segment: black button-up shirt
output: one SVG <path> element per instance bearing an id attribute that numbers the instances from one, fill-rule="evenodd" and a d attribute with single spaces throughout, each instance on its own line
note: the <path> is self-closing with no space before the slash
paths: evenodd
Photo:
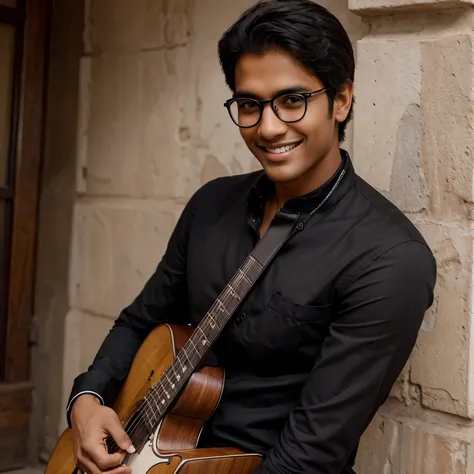
<path id="1" fill-rule="evenodd" d="M 348 155 L 342 151 L 343 161 L 333 178 L 310 194 L 288 201 L 284 210 L 301 213 L 301 223 L 321 204 L 344 169 L 345 175 L 337 188 L 305 225 L 282 249 L 242 304 L 214 346 L 215 362 L 227 370 L 224 392 L 216 412 L 206 426 L 200 441 L 201 446 L 232 446 L 266 455 L 257 472 L 271 474 L 307 473 L 322 474 L 351 473 L 360 436 L 386 397 L 406 362 L 413 347 L 425 312 L 432 303 L 436 274 L 435 260 L 426 242 L 411 222 L 393 205 L 355 173 Z M 123 310 L 89 370 L 76 379 L 70 401 L 83 392 L 94 392 L 111 404 L 139 346 L 152 328 L 161 323 L 199 323 L 219 294 L 258 241 L 265 203 L 275 188 L 262 171 L 244 175 L 217 179 L 202 187 L 188 203 L 172 235 L 166 252 L 156 271 L 133 303 Z"/>

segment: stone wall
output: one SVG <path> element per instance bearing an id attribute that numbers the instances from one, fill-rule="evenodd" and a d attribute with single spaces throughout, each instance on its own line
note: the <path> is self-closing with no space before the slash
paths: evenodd
<path id="1" fill-rule="evenodd" d="M 195 190 L 213 177 L 256 170 L 256 164 L 221 104 L 229 97 L 216 57 L 216 42 L 223 31 L 254 0 L 85 0 L 84 52 L 80 65 L 75 198 L 69 272 L 69 307 L 65 321 L 63 370 L 54 380 L 62 384 L 62 404 L 49 405 L 43 417 L 57 421 L 46 426 L 46 452 L 66 422 L 58 423 L 75 375 L 87 367 L 120 310 L 134 298 L 157 264 L 182 208 Z M 473 248 L 471 224 L 473 214 L 472 113 L 472 29 L 474 17 L 468 0 L 327 0 L 322 2 L 342 20 L 357 47 L 356 112 L 345 146 L 353 155 L 357 171 L 404 210 L 422 231 L 438 255 L 439 277 L 435 304 L 426 317 L 414 354 L 389 398 L 364 436 L 358 461 L 360 474 L 467 474 L 474 471 L 472 404 L 474 378 L 471 374 L 471 297 Z"/>
<path id="2" fill-rule="evenodd" d="M 473 234 L 472 230 L 474 137 L 473 132 L 473 38 L 474 11 L 469 8 L 438 11 L 438 6 L 467 6 L 468 2 L 446 2 L 371 0 L 350 0 L 349 5 L 361 14 L 378 15 L 370 17 L 371 33 L 358 43 L 357 95 L 358 105 L 355 127 L 354 155 L 356 168 L 360 174 L 395 202 L 421 230 L 437 256 L 439 274 L 434 305 L 427 314 L 414 352 L 390 399 L 381 410 L 366 435 L 358 458 L 363 474 L 393 473 L 400 474 L 465 474 L 474 472 L 473 444 L 474 430 L 470 421 L 473 417 L 472 330 L 472 297 Z"/>

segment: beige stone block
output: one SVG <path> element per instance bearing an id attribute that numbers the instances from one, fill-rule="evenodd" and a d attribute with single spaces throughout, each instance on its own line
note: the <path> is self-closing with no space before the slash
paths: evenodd
<path id="1" fill-rule="evenodd" d="M 83 312 L 74 309 L 70 309 L 65 317 L 64 334 L 64 354 L 62 362 L 62 389 L 60 406 L 65 410 L 73 384 L 75 377 L 81 372 L 82 332 L 82 324 Z M 59 435 L 67 426 L 67 422 L 65 414 L 60 418 L 60 424 L 57 431 L 55 427 L 51 441 L 52 447 L 56 443 Z"/>
<path id="2" fill-rule="evenodd" d="M 64 337 L 65 347 L 65 355 L 63 361 L 63 381 L 61 407 L 66 407 L 75 377 L 88 369 L 103 341 L 112 327 L 113 322 L 110 318 L 98 316 L 80 311 L 76 309 L 73 309 L 68 312 L 65 322 L 65 333 Z M 57 433 L 52 441 L 56 441 L 58 436 L 67 426 L 66 416 L 63 416 Z"/>
<path id="3" fill-rule="evenodd" d="M 82 315 L 80 327 L 80 339 L 81 347 L 79 365 L 79 372 L 85 372 L 91 364 L 97 352 L 113 325 L 113 321 L 109 318 L 98 316 L 91 314 L 83 313 Z"/>
<path id="4" fill-rule="evenodd" d="M 433 306 L 427 313 L 410 361 L 410 382 L 421 387 L 421 401 L 424 406 L 439 411 L 456 414 L 466 417 L 473 417 L 472 403 L 474 394 L 471 388 L 473 381 L 473 369 L 470 361 L 472 342 L 471 329 L 472 299 L 473 237 L 472 230 L 414 221 L 426 238 L 436 257 L 438 266 L 438 278 L 435 293 L 436 297 Z"/>
<path id="5" fill-rule="evenodd" d="M 178 178 L 177 187 L 188 195 L 204 183 L 218 176 L 250 172 L 257 167 L 256 161 L 243 142 L 238 129 L 231 121 L 223 104 L 232 94 L 227 87 L 217 58 L 217 41 L 227 27 L 249 6 L 254 2 L 250 0 L 239 0 L 233 3 L 226 3 L 215 0 L 204 0 L 193 11 L 192 21 L 193 41 L 190 45 L 189 82 L 182 112 L 182 130 L 186 132 L 183 137 L 188 139 L 182 142 L 184 165 Z M 212 11 L 212 22 L 208 13 Z"/>
<path id="6" fill-rule="evenodd" d="M 473 168 L 474 138 L 471 129 L 474 118 L 471 96 L 472 36 L 467 34 L 424 38 L 381 34 L 361 40 L 358 45 L 358 64 L 356 82 L 357 107 L 355 124 L 354 153 L 356 168 L 360 174 L 404 211 L 414 213 L 426 210 L 430 216 L 443 218 L 450 212 L 455 219 L 469 218 L 469 205 L 473 200 Z"/>
<path id="7" fill-rule="evenodd" d="M 413 406 L 413 405 L 418 406 L 421 402 L 421 387 L 410 382 L 410 359 L 406 365 L 399 377 L 394 384 L 390 393 L 390 396 L 396 399 L 403 404 L 408 407 Z"/>
<path id="8" fill-rule="evenodd" d="M 387 14 L 395 11 L 404 10 L 420 10 L 433 11 L 441 9 L 451 8 L 468 7 L 474 3 L 473 0 L 349 0 L 348 4 L 351 11 L 360 14 Z"/>
<path id="9" fill-rule="evenodd" d="M 91 53 L 118 52 L 144 50 L 175 46 L 185 44 L 190 36 L 190 23 L 189 19 L 192 11 L 192 0 L 88 0 L 86 4 L 86 13 L 85 17 L 86 29 L 86 52 Z"/>
<path id="10" fill-rule="evenodd" d="M 124 201 L 120 200 L 88 201 L 83 200 L 76 205 L 74 220 L 74 237 L 72 255 L 70 298 L 73 307 L 87 312 L 116 318 L 121 310 L 132 302 L 156 268 L 165 250 L 168 241 L 182 208 L 171 202 L 158 203 L 142 201 Z"/>
<path id="11" fill-rule="evenodd" d="M 420 155 L 421 145 L 420 95 L 421 91 L 421 52 L 419 43 L 411 41 L 396 41 L 369 37 L 358 42 L 358 63 L 356 73 L 356 94 L 357 104 L 354 129 L 354 160 L 358 173 L 395 202 L 403 210 L 415 212 L 428 206 L 428 194 L 423 166 Z"/>
<path id="12" fill-rule="evenodd" d="M 474 435 L 472 428 L 464 427 L 444 428 L 437 424 L 406 417 L 398 417 L 387 414 L 377 414 L 361 440 L 356 467 L 356 471 L 365 474 L 471 474 L 474 469 L 472 450 Z"/>
<path id="13" fill-rule="evenodd" d="M 183 191 L 180 179 L 186 172 L 185 150 L 189 143 L 183 143 L 182 112 L 187 82 L 188 52 L 183 47 L 169 51 L 156 51 L 136 54 L 112 55 L 90 59 L 90 66 L 85 65 L 82 70 L 89 71 L 89 80 L 82 78 L 81 99 L 83 103 L 79 139 L 79 177 L 78 190 L 91 195 L 105 195 L 164 198 L 178 195 L 189 197 L 191 190 Z"/>
<path id="14" fill-rule="evenodd" d="M 114 323 L 110 318 L 98 316 L 80 311 L 76 309 L 73 309 L 68 312 L 65 322 L 65 356 L 63 362 L 63 390 L 61 406 L 66 407 L 75 377 L 86 370 L 92 362 L 99 348 Z M 60 429 L 62 430 L 66 428 L 66 420 L 64 416 Z"/>
<path id="15" fill-rule="evenodd" d="M 421 45 L 423 78 L 421 99 L 422 103 L 421 116 L 423 124 L 422 154 L 425 162 L 429 163 L 427 180 L 430 191 L 430 208 L 433 215 L 442 219 L 451 213 L 452 218 L 463 219 L 471 218 L 470 208 L 474 198 L 473 190 L 474 162 L 474 135 L 471 130 L 474 119 L 474 111 L 472 99 L 472 74 L 474 61 L 473 48 L 473 37 L 470 33 L 427 41 Z"/>

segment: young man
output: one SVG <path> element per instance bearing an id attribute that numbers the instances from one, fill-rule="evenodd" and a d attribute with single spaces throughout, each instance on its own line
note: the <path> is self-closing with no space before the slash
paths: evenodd
<path id="1" fill-rule="evenodd" d="M 201 437 L 200 446 L 231 446 L 265 455 L 257 474 L 351 474 L 359 439 L 410 356 L 425 312 L 432 303 L 436 274 L 435 259 L 420 233 L 398 209 L 355 174 L 349 155 L 339 148 L 353 107 L 354 56 L 349 38 L 337 18 L 310 0 L 268 0 L 251 7 L 224 35 L 219 44 L 219 54 L 225 78 L 234 96 L 225 104 L 246 145 L 263 167 L 263 172 L 218 179 L 202 187 L 189 202 L 178 223 L 161 263 L 136 300 L 121 313 L 88 372 L 76 378 L 68 408 L 73 428 L 79 465 L 89 474 L 131 472 L 121 464 L 121 455 L 106 455 L 103 440 L 109 433 L 124 450 L 134 450 L 113 411 L 100 403 L 111 404 L 141 342 L 156 325 L 167 322 L 198 324 L 226 284 L 265 232 L 280 209 L 301 214 L 301 223 L 312 214 L 302 230 L 284 246 L 232 319 L 212 350 L 219 365 L 226 369 L 226 382 L 221 402 Z"/>

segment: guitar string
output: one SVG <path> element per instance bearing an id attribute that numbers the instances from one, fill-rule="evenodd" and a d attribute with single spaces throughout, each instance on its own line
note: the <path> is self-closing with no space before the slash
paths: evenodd
<path id="1" fill-rule="evenodd" d="M 252 268 L 253 264 L 258 263 L 251 254 L 247 258 L 248 262 L 247 261 L 238 269 L 240 280 L 245 279 L 250 284 L 246 277 L 246 273 Z M 343 169 L 333 187 L 326 196 L 324 200 L 310 213 L 310 217 L 314 215 L 330 197 L 338 186 L 344 177 L 346 173 L 345 174 L 345 169 Z M 216 323 L 211 315 L 215 308 L 216 304 L 221 304 L 226 305 L 228 301 L 224 303 L 220 302 L 220 296 L 213 304 L 208 312 L 205 317 L 206 320 L 204 322 L 203 327 L 208 323 L 207 319 L 212 319 L 215 325 Z M 137 426 L 133 427 L 133 422 L 130 428 L 131 432 L 130 433 L 130 437 L 134 431 L 136 432 L 137 427 L 139 427 L 144 418 L 140 413 L 134 423 Z M 163 374 L 168 380 L 167 372 L 171 366 L 176 376 L 176 372 L 174 366 L 175 360 L 179 360 L 180 366 L 183 363 L 180 361 L 180 357 L 182 350 L 169 366 L 165 370 Z M 165 387 L 162 381 L 163 377 L 162 375 L 159 380 L 155 385 L 150 391 L 152 395 L 156 397 L 158 385 L 163 385 L 161 386 Z M 147 404 L 151 410 L 154 418 L 155 414 L 152 404 L 148 404 L 148 401 L 148 400 L 145 396 L 144 404 Z M 159 419 L 159 418 L 165 416 L 158 410 L 159 415 L 155 422 L 156 423 Z M 149 419 L 149 414 L 146 408 L 143 411 L 146 417 Z M 204 333 L 204 331 L 200 328 L 199 324 L 195 331 L 192 335 L 190 339 L 194 336 L 198 328 Z M 242 273 L 241 268 L 247 266 L 247 262 L 249 264 L 249 268 L 248 268 Z M 232 290 L 231 281 L 226 287 L 228 287 Z M 212 346 L 216 338 L 215 336 L 213 341 L 208 345 Z M 236 284 L 238 284 L 239 278 L 236 278 Z M 112 438 L 112 445 L 116 444 L 115 443 Z M 195 350 L 199 357 L 199 351 Z M 241 300 L 241 298 L 237 295 L 238 299 Z M 220 335 L 220 329 L 218 325 L 219 333 Z M 166 389 L 163 388 L 163 389 L 166 394 Z M 154 423 L 150 423 L 152 427 Z M 223 327 L 228 322 L 227 320 Z M 182 347 L 185 349 L 186 345 Z M 210 327 L 213 329 L 211 324 Z M 149 431 L 153 431 L 153 428 L 151 430 Z M 179 390 L 181 390 L 181 386 Z"/>
<path id="2" fill-rule="evenodd" d="M 207 314 L 207 318 L 204 322 L 202 327 L 206 329 L 206 326 L 213 328 L 217 325 L 220 330 L 220 327 L 212 316 L 213 311 L 215 312 L 216 307 L 224 302 L 224 305 L 227 304 L 230 299 L 236 299 L 232 295 L 232 289 L 230 289 L 230 296 L 228 292 L 223 294 L 223 297 L 218 299 L 222 302 L 220 304 L 216 299 L 216 304 L 213 305 Z M 162 403 L 164 400 L 162 391 L 167 392 L 166 388 L 166 384 L 162 376 L 160 380 L 151 390 L 151 394 L 155 399 L 162 398 Z M 177 360 L 182 369 L 184 366 L 185 368 L 187 363 L 181 360 L 181 351 L 171 365 L 163 373 L 164 377 L 170 380 L 169 375 L 169 369 L 172 368 L 178 380 L 181 376 L 177 376 L 175 368 L 175 361 Z M 159 414 L 157 418 L 155 411 L 153 407 L 153 400 L 146 399 L 145 403 L 148 408 L 151 409 L 153 417 L 155 418 L 155 424 L 163 414 L 159 409 L 157 410 Z M 187 359 L 189 363 L 194 364 L 194 358 L 192 352 L 186 350 L 186 344 L 182 351 Z M 246 273 L 251 270 L 255 263 L 252 259 L 248 258 L 248 262 L 247 260 L 242 267 Z M 229 286 L 233 284 L 239 285 L 242 280 L 242 277 L 239 277 L 230 282 Z M 149 420 L 149 412 L 145 406 L 143 412 Z M 143 421 L 143 416 L 137 417 L 137 423 Z M 200 358 L 201 356 L 197 348 L 194 353 Z M 204 335 L 205 335 L 204 331 L 199 325 L 198 327 Z M 133 436 L 135 431 L 132 426 L 131 432 Z M 208 341 L 210 339 L 205 336 L 205 340 Z M 174 390 L 172 383 L 171 385 L 171 389 Z M 153 427 L 153 422 L 149 424 Z M 195 337 L 196 333 L 193 333 Z M 239 300 L 241 299 L 239 295 Z M 192 337 L 191 336 L 190 341 L 191 341 Z M 212 320 L 212 323 L 209 321 Z"/>
<path id="3" fill-rule="evenodd" d="M 142 421 L 143 423 L 145 416 L 150 424 L 150 431 L 153 431 L 153 426 L 159 419 L 162 415 L 161 410 L 157 409 L 159 416 L 156 416 L 155 410 L 153 407 L 153 400 L 145 399 L 143 408 L 140 413 L 128 429 L 130 432 L 130 436 L 134 437 L 134 435 L 137 435 L 137 430 L 140 426 Z M 163 376 L 162 376 L 157 383 L 150 391 L 155 398 L 160 398 L 164 395 L 159 390 L 161 385 L 162 390 L 167 394 L 166 386 L 163 382 Z M 169 381 L 169 379 L 167 371 L 171 366 L 176 376 L 176 371 L 174 367 L 176 359 L 182 368 L 186 367 L 180 357 L 181 351 L 170 366 L 165 370 L 163 374 Z M 254 263 L 250 258 L 249 261 L 246 261 L 243 266 L 246 273 L 250 270 Z M 189 355 L 185 348 L 186 344 L 183 348 L 183 351 L 188 361 L 192 364 L 194 364 L 193 357 Z M 224 293 L 223 298 L 219 298 L 221 301 L 224 300 L 224 306 L 231 298 L 235 299 L 231 294 L 228 299 L 226 293 Z M 214 323 L 214 328 L 217 323 L 210 315 L 213 310 L 215 305 L 213 305 L 207 314 Z M 108 442 L 109 451 L 115 448 L 114 444 L 116 444 L 112 439 L 112 443 Z M 242 277 L 234 279 L 237 286 L 242 281 Z M 155 418 L 155 422 L 151 422 L 150 417 L 150 413 L 147 407 L 151 410 L 153 418 Z M 206 323 L 209 323 L 209 327 L 213 328 L 210 321 L 206 320 L 203 326 L 206 326 Z M 196 355 L 200 358 L 201 356 L 196 347 L 195 349 Z M 145 439 L 140 441 L 140 443 L 147 440 Z M 226 286 L 231 286 L 232 282 Z M 172 389 L 174 384 L 170 384 Z M 180 377 L 177 375 L 178 381 Z M 204 331 L 200 328 L 203 333 L 204 335 Z M 219 325 L 216 326 L 220 329 Z M 167 398 L 170 399 L 169 395 Z M 208 339 L 205 337 L 206 341 Z M 183 369 L 183 374 L 185 371 Z M 156 396 L 159 394 L 159 397 Z"/>
<path id="4" fill-rule="evenodd" d="M 204 332 L 210 328 L 213 329 L 217 326 L 220 334 L 221 327 L 217 323 L 216 319 L 212 315 L 218 307 L 226 306 L 231 301 L 236 299 L 239 304 L 242 299 L 232 286 L 232 284 L 238 286 L 243 281 L 249 282 L 247 274 L 253 267 L 260 264 L 250 255 L 239 269 L 238 275 L 226 286 L 222 296 L 217 299 L 206 314 L 204 323 L 201 328 L 199 324 L 189 340 L 194 345 L 191 339 L 198 329 L 205 335 L 206 345 L 211 346 L 214 341 L 210 342 Z M 150 431 L 153 431 L 153 426 L 163 415 L 160 409 L 156 409 L 158 416 L 156 414 L 152 402 L 146 396 L 143 404 L 140 408 L 141 413 L 137 415 L 131 426 L 126 428 L 130 431 L 128 434 L 131 438 L 137 435 L 137 430 L 142 423 L 147 419 L 151 427 Z M 186 367 L 186 362 L 181 361 L 181 355 L 183 352 L 189 363 L 194 364 L 193 358 L 186 350 L 186 343 L 170 365 L 165 370 L 162 377 L 149 391 L 155 399 L 165 400 L 163 392 L 167 392 L 165 384 L 163 380 L 163 375 L 170 381 L 168 372 L 171 367 L 180 382 L 180 377 L 176 372 L 174 365 L 177 360 L 182 369 Z M 109 438 L 107 445 L 109 452 L 118 447 L 113 439 Z M 202 357 L 196 347 L 193 352 L 200 358 Z M 155 422 L 150 421 L 150 413 L 146 407 L 150 410 Z M 170 389 L 175 390 L 172 386 L 177 384 L 171 384 Z M 172 398 L 168 395 L 165 395 L 167 399 Z M 211 337 L 211 339 L 216 339 L 216 337 Z M 183 374 L 187 371 L 183 369 Z"/>

